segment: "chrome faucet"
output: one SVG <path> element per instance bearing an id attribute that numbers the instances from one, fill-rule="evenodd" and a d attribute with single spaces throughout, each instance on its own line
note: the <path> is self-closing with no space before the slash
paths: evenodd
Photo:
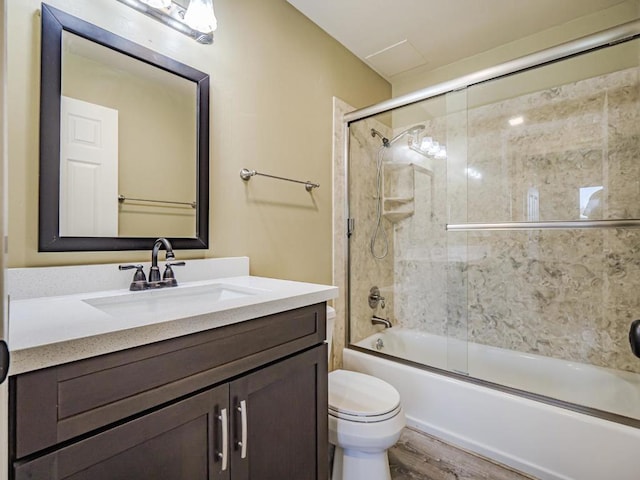
<path id="1" fill-rule="evenodd" d="M 172 269 L 173 266 L 184 266 L 186 262 L 169 262 L 175 258 L 171 243 L 165 238 L 158 238 L 155 242 L 152 249 L 152 263 L 149 274 L 148 282 L 144 274 L 142 265 L 120 265 L 119 270 L 125 270 L 135 268 L 134 278 L 130 286 L 130 290 L 134 291 L 155 288 L 170 287 L 174 287 L 178 285 L 176 278 Z M 160 250 L 163 245 L 166 252 L 166 267 L 161 280 L 158 264 L 158 255 Z"/>
<path id="2" fill-rule="evenodd" d="M 386 328 L 392 328 L 392 326 L 391 322 L 387 319 L 382 318 L 375 315 L 373 315 L 371 319 L 371 323 L 374 325 L 382 325 Z"/>

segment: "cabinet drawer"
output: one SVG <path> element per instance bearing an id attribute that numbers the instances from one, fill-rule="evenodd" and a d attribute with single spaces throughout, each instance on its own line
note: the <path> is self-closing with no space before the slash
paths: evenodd
<path id="1" fill-rule="evenodd" d="M 223 381 L 270 362 L 323 342 L 325 337 L 326 307 L 321 303 L 228 326 L 29 373 L 13 377 L 10 384 L 12 391 L 11 399 L 15 413 L 14 436 L 14 458 L 20 458 L 90 431 L 110 424 L 172 400 Z"/>
<path id="2" fill-rule="evenodd" d="M 210 480 L 210 473 L 220 461 L 214 454 L 216 450 L 221 427 L 217 417 L 221 404 L 225 406 L 228 398 L 228 386 L 224 385 L 174 404 L 132 421 L 27 462 L 19 462 L 14 465 L 15 480 L 37 479 L 80 480 L 110 480 L 120 478 L 128 478 L 140 480 L 174 479 L 195 480 Z"/>

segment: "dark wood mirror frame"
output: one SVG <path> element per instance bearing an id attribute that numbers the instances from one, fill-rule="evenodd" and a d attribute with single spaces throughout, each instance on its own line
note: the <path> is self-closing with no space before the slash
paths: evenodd
<path id="1" fill-rule="evenodd" d="M 144 250 L 151 249 L 156 237 L 60 237 L 59 232 L 60 178 L 60 134 L 62 51 L 62 32 L 66 31 L 196 83 L 197 113 L 197 148 L 196 227 L 195 238 L 168 238 L 175 249 L 208 249 L 209 235 L 209 75 L 125 39 L 85 21 L 42 3 L 40 130 L 39 218 L 39 252 Z"/>

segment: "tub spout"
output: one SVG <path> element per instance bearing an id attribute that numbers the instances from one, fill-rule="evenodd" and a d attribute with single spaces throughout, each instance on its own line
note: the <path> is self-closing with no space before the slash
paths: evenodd
<path id="1" fill-rule="evenodd" d="M 392 326 L 391 322 L 387 319 L 382 318 L 375 315 L 371 317 L 371 323 L 375 325 L 384 325 L 385 328 L 391 328 Z"/>

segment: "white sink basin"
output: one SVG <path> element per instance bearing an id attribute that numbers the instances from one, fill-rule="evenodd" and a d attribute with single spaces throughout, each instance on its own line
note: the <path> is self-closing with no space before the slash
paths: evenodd
<path id="1" fill-rule="evenodd" d="M 109 296 L 83 299 L 83 302 L 112 316 L 145 316 L 151 314 L 163 314 L 199 310 L 214 307 L 221 302 L 264 293 L 262 290 L 220 283 L 213 284 L 162 288 L 162 289 L 137 292 L 132 292 Z"/>

